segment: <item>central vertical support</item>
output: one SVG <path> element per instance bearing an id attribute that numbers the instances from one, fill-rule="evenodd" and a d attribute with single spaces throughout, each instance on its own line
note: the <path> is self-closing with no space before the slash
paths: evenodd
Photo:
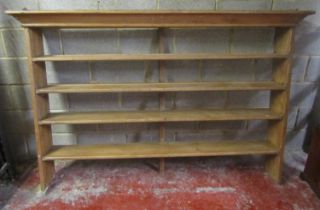
<path id="1" fill-rule="evenodd" d="M 158 34 L 159 38 L 159 53 L 164 53 L 165 51 L 164 29 L 163 28 L 159 28 Z M 164 61 L 159 61 L 159 81 L 160 83 L 165 82 L 165 70 Z M 161 122 L 159 126 L 159 139 L 160 143 L 164 143 L 165 141 L 166 132 L 165 129 L 165 123 Z M 165 93 L 161 92 L 160 94 L 159 92 L 159 110 L 161 111 L 165 110 Z M 160 173 L 163 173 L 165 169 L 165 159 L 163 158 L 161 158 L 159 164 L 159 169 Z"/>
<path id="2" fill-rule="evenodd" d="M 36 90 L 40 87 L 47 86 L 47 79 L 44 62 L 38 62 L 36 63 L 32 61 L 32 57 L 41 56 L 44 54 L 43 47 L 43 43 L 42 32 L 39 30 L 28 28 L 25 31 L 26 46 L 28 53 L 28 61 L 29 75 L 31 87 L 32 104 L 33 110 L 35 133 L 36 143 L 38 154 L 37 158 L 38 160 L 38 167 L 40 178 L 40 184 L 41 190 L 44 190 L 53 177 L 55 169 L 54 168 L 54 161 L 43 161 L 42 159 L 47 153 L 51 147 L 52 143 L 51 126 L 49 125 L 39 125 L 39 121 L 46 116 L 49 112 L 49 98 L 48 94 L 44 94 L 40 95 L 36 94 Z"/>
<path id="3" fill-rule="evenodd" d="M 273 77 L 273 81 L 284 84 L 286 86 L 285 90 L 279 91 L 272 91 L 271 95 L 270 106 L 272 111 L 283 115 L 282 120 L 272 121 L 269 124 L 268 137 L 268 141 L 273 145 L 277 147 L 280 152 L 276 155 L 268 157 L 266 164 L 266 168 L 267 172 L 276 182 L 280 183 L 282 180 L 282 174 L 283 162 L 284 148 L 286 136 L 287 120 L 288 115 L 290 90 L 291 74 L 292 57 L 293 49 L 293 28 L 276 28 L 275 35 L 274 49 L 275 53 L 287 53 L 290 55 L 285 60 L 274 61 Z"/>

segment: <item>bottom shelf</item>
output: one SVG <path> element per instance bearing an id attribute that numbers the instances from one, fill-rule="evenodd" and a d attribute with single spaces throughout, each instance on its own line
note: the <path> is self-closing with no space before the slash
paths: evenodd
<path id="1" fill-rule="evenodd" d="M 98 159 L 114 159 L 137 158 L 185 157 L 204 156 L 240 155 L 248 155 L 271 154 L 276 154 L 280 151 L 276 147 L 265 141 L 220 141 L 218 142 L 183 142 L 165 143 L 161 144 L 157 143 L 144 143 L 122 144 L 96 145 L 86 145 L 56 146 L 44 156 L 43 160 L 75 160 Z"/>

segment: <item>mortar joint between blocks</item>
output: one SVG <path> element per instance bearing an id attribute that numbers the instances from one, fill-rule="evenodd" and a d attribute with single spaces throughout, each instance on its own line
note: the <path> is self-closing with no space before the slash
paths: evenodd
<path id="1" fill-rule="evenodd" d="M 114 30 L 116 30 L 116 49 L 119 54 L 121 50 L 120 47 L 120 32 L 118 28 Z"/>
<path id="2" fill-rule="evenodd" d="M 233 28 L 229 30 L 229 43 L 228 52 L 231 53 L 232 51 L 233 46 L 234 42 L 234 29 Z"/>
<path id="3" fill-rule="evenodd" d="M 0 30 L 1 32 L 6 31 L 22 31 L 23 33 L 24 29 L 20 27 L 15 27 L 17 28 L 13 27 L 4 27 L 0 28 Z"/>
<path id="4" fill-rule="evenodd" d="M 203 81 L 204 76 L 203 73 L 204 75 L 203 70 L 203 61 L 201 60 L 199 61 L 198 62 L 198 70 L 199 74 L 198 81 Z"/>
<path id="5" fill-rule="evenodd" d="M 303 81 L 306 81 L 306 79 L 308 71 L 311 61 L 311 57 L 309 55 L 307 62 L 307 64 L 303 70 L 304 72 L 303 77 Z"/>
<path id="6" fill-rule="evenodd" d="M 122 102 L 123 98 L 123 94 L 122 93 L 118 93 L 118 107 L 121 108 L 122 108 L 123 104 L 123 100 Z"/>
<path id="7" fill-rule="evenodd" d="M 27 57 L 1 57 L 0 60 L 27 60 Z"/>
<path id="8" fill-rule="evenodd" d="M 23 141 L 25 149 L 25 153 L 29 156 L 31 156 L 31 152 L 30 151 L 28 142 L 26 138 L 25 137 L 24 135 L 23 140 Z"/>
<path id="9" fill-rule="evenodd" d="M 1 47 L 4 53 L 5 57 L 9 57 L 8 56 L 7 50 L 5 46 L 5 42 L 2 30 L 0 33 L 0 35 Z"/>
<path id="10" fill-rule="evenodd" d="M 226 92 L 225 94 L 225 98 L 224 107 L 229 108 L 229 92 Z"/>
<path id="11" fill-rule="evenodd" d="M 89 61 L 88 63 L 88 67 L 89 79 L 90 83 L 96 83 L 96 81 L 93 77 L 92 66 L 92 62 Z"/>
<path id="12" fill-rule="evenodd" d="M 97 0 L 97 10 L 100 10 L 100 2 L 101 4 L 100 0 Z"/>
<path id="13" fill-rule="evenodd" d="M 174 31 L 173 36 L 172 44 L 173 48 L 174 49 L 172 49 L 174 53 L 178 52 L 176 50 L 176 31 Z"/>
<path id="14" fill-rule="evenodd" d="M 59 28 L 58 32 L 59 46 L 61 54 L 64 54 L 64 50 L 62 38 L 62 34 L 60 29 Z"/>

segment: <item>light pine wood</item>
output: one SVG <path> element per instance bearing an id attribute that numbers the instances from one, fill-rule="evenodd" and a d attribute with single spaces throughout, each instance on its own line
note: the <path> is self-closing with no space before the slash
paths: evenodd
<path id="1" fill-rule="evenodd" d="M 284 53 L 253 53 L 231 54 L 204 53 L 190 53 L 170 54 L 154 53 L 152 54 L 88 54 L 82 55 L 84 54 L 64 55 L 54 55 L 37 57 L 33 58 L 33 62 L 54 61 L 56 62 L 61 61 L 143 61 L 150 60 L 148 61 L 169 60 L 226 60 L 257 59 L 284 59 L 288 57 L 288 54 Z"/>
<path id="2" fill-rule="evenodd" d="M 146 10 L 142 11 L 6 11 L 6 13 L 11 15 L 18 19 L 25 27 L 58 27 L 79 28 L 84 27 L 88 28 L 107 27 L 117 28 L 126 27 L 137 27 L 141 28 L 146 27 L 224 27 L 261 27 L 294 26 L 306 16 L 315 12 L 311 11 L 297 11 L 293 10 L 285 11 L 185 11 Z"/>
<path id="3" fill-rule="evenodd" d="M 293 49 L 292 50 L 293 44 L 292 45 L 293 33 L 293 28 L 282 27 L 280 28 L 276 28 L 275 32 L 274 45 L 274 52 L 277 53 L 284 53 L 289 55 L 289 59 L 292 55 Z M 283 75 L 281 74 L 279 75 L 274 75 L 274 79 L 281 75 Z M 287 76 L 285 75 L 285 73 L 283 77 Z"/>
<path id="4" fill-rule="evenodd" d="M 283 115 L 269 110 L 270 109 L 220 109 L 186 110 L 162 111 L 121 111 L 99 112 L 77 112 L 55 113 L 50 114 L 39 122 L 40 125 L 59 124 L 86 124 L 109 123 L 136 123 L 159 122 L 168 122 L 191 121 L 215 121 L 238 120 L 277 120 L 282 119 Z"/>
<path id="5" fill-rule="evenodd" d="M 285 84 L 274 82 L 185 82 L 183 83 L 136 83 L 114 84 L 53 84 L 37 89 L 37 94 L 58 93 L 101 93 L 124 92 L 166 92 L 189 91 L 228 91 L 233 90 L 237 91 L 260 90 L 283 90 L 286 88 Z"/>
<path id="6" fill-rule="evenodd" d="M 285 117 L 280 120 L 269 123 L 268 139 L 270 143 L 278 148 L 280 152 L 276 155 L 269 158 L 266 163 L 266 169 L 269 174 L 276 182 L 280 183 L 282 180 L 283 154 L 286 135 L 287 122 L 289 102 L 290 89 L 291 75 L 291 70 L 293 49 L 293 28 L 282 28 L 276 29 L 275 38 L 275 52 L 285 52 L 290 54 L 289 58 L 285 60 L 276 62 L 274 64 L 273 81 L 282 83 L 286 85 L 286 89 L 281 91 L 276 91 L 272 92 L 271 97 L 270 104 L 271 110 L 275 112 L 280 113 Z"/>
<path id="7" fill-rule="evenodd" d="M 41 190 L 44 190 L 54 175 L 54 160 L 70 159 L 74 160 L 91 159 L 137 158 L 162 158 L 159 165 L 160 171 L 164 170 L 164 158 L 175 157 L 234 155 L 269 155 L 266 164 L 266 170 L 275 181 L 281 182 L 281 175 L 288 110 L 292 56 L 293 29 L 305 16 L 315 13 L 312 11 L 290 11 L 145 11 L 6 11 L 16 18 L 25 26 L 25 34 L 28 53 L 28 62 L 32 97 Z M 44 55 L 42 35 L 40 29 L 45 27 L 64 28 L 99 28 L 144 27 L 159 28 L 159 52 L 154 54 L 96 54 L 74 55 Z M 202 27 L 275 27 L 274 53 L 187 53 L 171 54 L 166 52 L 163 31 L 165 27 Z M 93 84 L 47 84 L 45 64 L 47 62 L 70 61 L 159 61 L 159 83 Z M 274 63 L 273 80 L 268 82 L 200 82 L 166 83 L 164 62 L 178 60 L 240 60 L 272 59 Z M 89 124 L 112 123 L 150 123 L 159 122 L 159 143 L 147 144 L 69 146 L 52 147 L 51 124 Z M 192 142 L 170 143 L 166 142 L 165 122 L 217 121 L 228 121 L 231 120 L 269 120 L 268 136 L 266 141 L 245 141 Z M 69 113 L 49 113 L 48 93 L 111 93 L 114 92 L 159 92 L 159 107 L 152 111 L 123 111 Z M 190 91 L 230 91 L 228 90 L 243 91 L 271 90 L 270 108 L 248 109 L 204 109 L 182 110 L 165 110 L 165 92 Z"/>
<path id="8" fill-rule="evenodd" d="M 121 144 L 77 146 L 79 145 L 54 147 L 42 160 L 75 160 L 98 159 L 145 158 L 177 157 L 208 156 L 235 155 L 274 154 L 278 154 L 278 148 L 265 141 L 247 141 L 219 141 L 207 142 L 203 141 L 174 143 L 153 143 L 145 144 L 147 143 Z"/>
<path id="9" fill-rule="evenodd" d="M 37 95 L 36 90 L 38 87 L 47 85 L 45 67 L 43 63 L 32 63 L 32 56 L 39 56 L 43 54 L 43 43 L 41 31 L 32 29 L 25 29 L 25 36 L 26 48 L 28 52 L 28 60 L 29 76 L 31 87 L 31 91 L 33 111 L 35 130 L 35 134 L 38 157 L 38 163 L 40 182 L 40 186 L 43 191 L 51 180 L 54 174 L 54 162 L 50 161 L 44 162 L 42 159 L 44 155 L 48 152 L 52 145 L 51 126 L 39 126 L 39 120 L 44 117 L 49 113 L 49 106 L 48 95 Z"/>

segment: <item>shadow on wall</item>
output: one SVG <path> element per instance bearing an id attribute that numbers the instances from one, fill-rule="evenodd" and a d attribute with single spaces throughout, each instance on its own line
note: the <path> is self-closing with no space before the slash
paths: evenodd
<path id="1" fill-rule="evenodd" d="M 308 153 L 308 146 L 309 148 L 312 132 L 312 130 L 319 124 L 320 120 L 319 112 L 320 100 L 320 91 L 319 87 L 320 81 L 320 74 L 316 73 L 316 78 L 311 78 L 312 82 L 306 81 L 305 85 L 296 83 L 297 86 L 301 86 L 296 89 L 292 88 L 291 92 L 290 107 L 301 107 L 306 109 L 304 110 L 300 109 L 298 118 L 295 124 L 295 129 L 287 133 L 288 137 L 287 136 L 288 143 L 294 139 L 299 135 L 299 131 L 306 129 L 306 132 L 301 135 L 300 139 L 303 144 L 303 150 Z M 310 62 L 313 56 L 319 55 L 319 47 L 317 44 L 320 40 L 320 27 L 314 25 L 307 21 L 303 21 L 296 29 L 297 32 L 295 38 L 295 52 L 298 56 L 303 55 L 310 55 L 309 60 L 308 71 L 310 71 Z M 320 68 L 312 71 L 320 72 Z"/>
<path id="2" fill-rule="evenodd" d="M 33 123 L 31 109 L 31 103 L 26 59 L 25 54 L 25 48 L 23 38 L 23 32 L 19 23 L 9 16 L 4 14 L 4 11 L 12 8 L 19 9 L 12 4 L 17 4 L 17 2 L 1 1 L 0 4 L 0 27 L 3 27 L 0 32 L 2 37 L 4 39 L 0 45 L 0 109 L 0 119 L 3 126 L 3 136 L 4 134 L 10 153 L 9 151 L 11 161 L 15 168 L 20 167 L 26 159 L 35 158 L 29 147 L 30 138 L 33 138 Z"/>
<path id="3" fill-rule="evenodd" d="M 312 138 L 314 134 L 315 129 L 319 128 L 320 122 L 320 87 L 319 89 L 320 75 L 318 79 L 317 77 L 317 94 L 313 105 L 312 110 L 308 116 L 306 118 L 305 123 L 308 119 L 309 120 L 309 124 L 308 124 L 306 136 L 303 146 L 304 151 L 308 153 L 311 142 Z M 303 126 L 302 124 L 301 126 Z M 319 70 L 320 72 L 320 69 Z"/>
<path id="4" fill-rule="evenodd" d="M 320 31 L 320 26 L 315 26 L 306 21 L 302 21 L 296 28 L 295 39 L 295 53 L 301 55 L 319 55 L 319 48 L 318 44 L 320 39 L 319 37 Z"/>
<path id="5" fill-rule="evenodd" d="M 303 110 L 300 110 L 296 118 L 294 128 L 287 131 L 286 144 L 297 145 L 289 148 L 292 150 L 298 151 L 302 149 L 306 152 L 308 152 L 308 148 L 310 143 L 311 131 L 319 122 L 320 117 L 315 114 L 316 110 L 320 111 L 319 110 L 319 102 L 317 102 L 319 95 L 319 83 L 320 79 L 318 77 L 316 85 L 310 92 L 310 87 L 306 87 L 302 89 L 300 93 L 294 96 L 291 100 L 292 107 L 299 105 L 304 99 L 308 97 L 315 92 L 317 95 L 313 105 L 312 108 L 306 108 L 307 113 L 303 113 Z"/>

